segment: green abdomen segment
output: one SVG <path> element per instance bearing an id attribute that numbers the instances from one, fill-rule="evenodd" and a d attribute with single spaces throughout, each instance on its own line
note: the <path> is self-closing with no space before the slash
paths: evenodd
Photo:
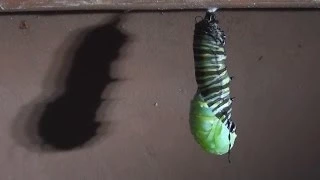
<path id="1" fill-rule="evenodd" d="M 194 98 L 191 103 L 190 118 L 190 128 L 195 139 L 206 152 L 213 153 L 219 155 L 226 154 L 229 150 L 229 148 L 232 148 L 237 135 L 235 133 L 231 133 L 227 127 L 225 123 L 224 123 L 217 117 L 215 115 L 205 102 L 201 100 L 200 94 L 197 94 Z M 228 138 L 230 134 L 230 139 Z"/>
<path id="2" fill-rule="evenodd" d="M 198 89 L 191 104 L 190 117 L 190 125 L 192 133 L 197 141 L 205 151 L 216 154 L 221 155 L 229 152 L 232 147 L 237 136 L 235 133 L 236 126 L 231 119 L 231 107 L 232 101 L 230 97 L 230 90 L 229 86 L 231 79 L 228 74 L 225 63 L 226 57 L 224 46 L 225 42 L 225 36 L 223 31 L 219 28 L 214 14 L 210 12 L 207 12 L 206 17 L 201 21 L 196 24 L 194 35 L 194 42 L 193 47 L 194 53 L 195 73 Z"/>

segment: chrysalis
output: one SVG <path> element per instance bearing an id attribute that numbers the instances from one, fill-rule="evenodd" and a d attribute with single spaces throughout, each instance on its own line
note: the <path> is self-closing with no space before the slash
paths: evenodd
<path id="1" fill-rule="evenodd" d="M 190 117 L 189 121 L 192 134 L 197 142 L 206 152 L 212 153 L 220 155 L 230 152 L 230 150 L 233 146 L 237 136 L 235 132 L 236 128 L 235 123 L 231 121 L 232 101 L 229 85 L 231 80 L 227 72 L 225 61 L 226 61 L 225 44 L 225 34 L 219 27 L 214 12 L 215 11 L 207 11 L 204 19 L 196 23 L 194 33 L 194 38 L 193 47 L 194 55 L 195 75 L 198 88 L 191 103 L 190 113 Z"/>

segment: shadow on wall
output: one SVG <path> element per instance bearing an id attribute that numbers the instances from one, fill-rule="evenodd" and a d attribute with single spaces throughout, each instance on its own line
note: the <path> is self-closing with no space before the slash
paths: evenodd
<path id="1" fill-rule="evenodd" d="M 97 131 L 101 124 L 96 118 L 96 113 L 102 103 L 108 103 L 101 98 L 106 87 L 116 80 L 110 76 L 111 64 L 119 58 L 121 48 L 127 41 L 127 35 L 120 31 L 117 27 L 120 22 L 120 16 L 117 16 L 109 23 L 87 30 L 80 32 L 75 38 L 75 42 L 67 52 L 73 56 L 67 54 L 56 77 L 55 88 L 54 97 L 49 98 L 45 98 L 45 93 L 34 102 L 22 108 L 16 119 L 13 129 L 13 136 L 18 142 L 30 150 L 43 150 L 43 148 L 47 150 L 70 150 L 87 144 L 91 139 L 97 135 Z M 49 78 L 53 75 L 49 73 Z M 80 39 L 80 43 L 76 43 Z"/>

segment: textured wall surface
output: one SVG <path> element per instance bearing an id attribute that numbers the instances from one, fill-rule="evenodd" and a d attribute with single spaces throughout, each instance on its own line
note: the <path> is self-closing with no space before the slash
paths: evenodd
<path id="1" fill-rule="evenodd" d="M 9 12 L 12 11 L 41 11 L 64 10 L 93 10 L 93 9 L 106 10 L 115 9 L 113 10 L 125 9 L 144 10 L 181 9 L 201 9 L 211 7 L 236 8 L 281 8 L 285 7 L 294 8 L 318 8 L 320 4 L 319 0 L 0 0 L 0 12 L 3 11 Z"/>
<path id="2" fill-rule="evenodd" d="M 231 86 L 232 95 L 236 97 L 233 107 L 233 117 L 238 126 L 238 138 L 231 155 L 232 164 L 228 164 L 227 156 L 214 156 L 204 153 L 195 142 L 190 134 L 188 122 L 189 103 L 196 89 L 193 66 L 192 39 L 195 16 L 204 14 L 200 12 L 142 13 L 128 14 L 119 25 L 119 29 L 130 38 L 121 48 L 118 58 L 110 64 L 108 75 L 119 80 L 107 84 L 103 94 L 104 100 L 98 110 L 97 118 L 103 125 L 99 130 L 99 136 L 89 144 L 75 150 L 55 152 L 40 150 L 36 142 L 31 135 L 34 130 L 34 122 L 38 120 L 46 105 L 65 90 L 65 78 L 70 70 L 70 65 L 82 36 L 86 35 L 88 29 L 111 21 L 115 14 L 85 14 L 0 16 L 0 23 L 0 180 L 20 180 L 24 179 L 43 180 L 151 180 L 155 179 L 176 180 L 240 180 L 257 179 L 262 180 L 279 179 L 302 180 L 320 180 L 320 146 L 317 139 L 320 135 L 319 124 L 320 77 L 319 72 L 320 12 L 234 11 L 219 12 L 219 20 L 227 35 L 228 70 L 235 78 Z M 89 70 L 100 59 L 109 57 L 116 41 L 106 39 L 79 51 L 91 49 L 94 54 L 80 56 Z M 73 133 L 80 125 L 76 118 L 72 118 L 72 125 L 55 129 L 58 134 Z M 78 96 L 76 105 L 87 103 L 85 94 L 82 98 Z M 73 106 L 65 106 L 64 110 L 72 112 Z M 75 91 L 83 92 L 81 88 Z"/>

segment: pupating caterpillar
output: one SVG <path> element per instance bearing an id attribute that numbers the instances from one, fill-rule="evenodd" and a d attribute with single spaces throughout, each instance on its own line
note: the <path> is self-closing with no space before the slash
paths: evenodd
<path id="1" fill-rule="evenodd" d="M 224 46 L 226 37 L 223 31 L 219 27 L 214 13 L 216 9 L 207 10 L 205 17 L 200 22 L 196 22 L 194 33 L 193 45 L 194 59 L 195 75 L 198 88 L 191 102 L 189 121 L 191 131 L 197 143 L 207 152 L 219 155 L 229 153 L 234 144 L 235 140 L 237 136 L 235 132 L 236 128 L 235 123 L 231 120 L 232 102 L 233 100 L 230 96 L 230 90 L 229 86 L 231 79 L 228 74 L 226 66 L 226 55 Z"/>

